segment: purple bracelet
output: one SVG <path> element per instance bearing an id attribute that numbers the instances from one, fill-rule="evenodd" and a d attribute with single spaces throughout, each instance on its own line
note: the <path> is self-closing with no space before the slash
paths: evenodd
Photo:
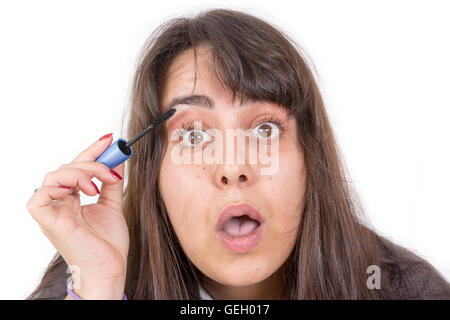
<path id="1" fill-rule="evenodd" d="M 67 287 L 67 293 L 75 300 L 84 300 L 84 299 L 80 297 L 73 292 L 73 284 L 71 279 Z M 124 292 L 123 300 L 127 300 L 127 297 Z"/>

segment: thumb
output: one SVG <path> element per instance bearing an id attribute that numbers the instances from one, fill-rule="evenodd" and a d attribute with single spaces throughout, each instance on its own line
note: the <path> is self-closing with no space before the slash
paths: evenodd
<path id="1" fill-rule="evenodd" d="M 106 205 L 121 212 L 123 211 L 123 184 L 124 186 L 123 180 L 124 176 L 125 162 L 123 162 L 111 170 L 113 170 L 122 177 L 122 180 L 114 184 L 107 184 L 103 183 L 101 189 L 98 201 L 97 203 L 101 204 Z"/>

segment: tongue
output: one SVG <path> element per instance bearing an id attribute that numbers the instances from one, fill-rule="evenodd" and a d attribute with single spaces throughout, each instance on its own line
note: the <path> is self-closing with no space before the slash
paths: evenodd
<path id="1" fill-rule="evenodd" d="M 223 230 L 227 233 L 233 237 L 238 237 L 246 235 L 250 233 L 255 229 L 258 227 L 259 223 L 256 221 L 252 219 L 247 216 L 243 216 L 239 217 L 234 217 L 228 220 L 223 226 Z"/>

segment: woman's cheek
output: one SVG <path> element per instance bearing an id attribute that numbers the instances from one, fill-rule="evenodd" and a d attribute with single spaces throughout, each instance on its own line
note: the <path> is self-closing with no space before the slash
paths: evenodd
<path id="1" fill-rule="evenodd" d="M 205 181 L 197 165 L 181 164 L 176 164 L 172 162 L 170 158 L 165 158 L 161 170 L 161 184 L 163 199 L 167 209 L 170 221 L 183 247 L 192 242 L 192 235 L 198 234 L 199 230 L 202 226 L 200 222 L 206 220 L 200 216 L 204 211 L 202 208 L 203 199 L 201 190 L 205 188 Z"/>
<path id="2" fill-rule="evenodd" d="M 268 200 L 273 214 L 272 219 L 272 224 L 271 228 L 274 234 L 272 235 L 277 239 L 291 241 L 291 239 L 296 237 L 302 214 L 304 202 L 305 179 L 299 177 L 303 177 L 303 165 L 298 154 L 288 153 L 280 153 L 280 166 L 277 173 L 265 179 L 266 183 L 264 194 L 268 195 Z"/>

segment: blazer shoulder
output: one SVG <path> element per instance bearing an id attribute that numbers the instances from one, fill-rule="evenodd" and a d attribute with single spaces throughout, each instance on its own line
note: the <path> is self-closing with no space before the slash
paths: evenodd
<path id="1" fill-rule="evenodd" d="M 400 299 L 420 299 L 424 300 L 433 299 L 446 299 L 450 300 L 450 285 L 440 272 L 426 260 L 410 250 L 393 242 L 383 237 L 380 237 L 381 259 L 382 263 L 381 272 L 388 272 L 387 281 L 390 281 L 390 286 L 394 294 Z"/>

